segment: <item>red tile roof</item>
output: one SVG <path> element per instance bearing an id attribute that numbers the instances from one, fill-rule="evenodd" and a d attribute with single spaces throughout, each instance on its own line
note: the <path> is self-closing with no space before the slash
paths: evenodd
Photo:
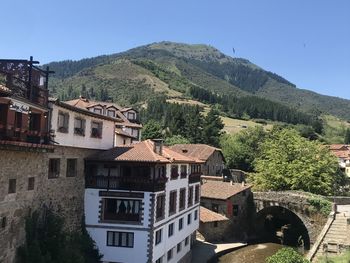
<path id="1" fill-rule="evenodd" d="M 196 162 L 191 158 L 187 157 L 171 150 L 167 147 L 163 145 L 162 151 L 162 155 L 158 154 L 154 152 L 154 143 L 151 139 L 137 143 L 133 144 L 129 146 L 118 146 L 104 152 L 97 154 L 88 159 L 100 161 L 117 161 L 140 162 L 158 162 L 162 163 L 181 162 L 191 163 Z"/>
<path id="2" fill-rule="evenodd" d="M 202 179 L 203 183 L 201 187 L 201 197 L 206 198 L 210 198 L 214 199 L 225 200 L 243 191 L 252 187 L 251 185 L 245 185 L 243 186 L 242 184 L 236 183 L 231 184 L 230 182 L 217 181 L 211 180 L 206 180 L 204 176 Z"/>
<path id="3" fill-rule="evenodd" d="M 100 105 L 101 107 L 105 107 L 108 108 L 113 107 L 117 109 L 116 114 L 117 114 L 117 118 L 115 119 L 121 119 L 120 125 L 127 127 L 140 128 L 142 128 L 142 125 L 140 124 L 130 122 L 122 113 L 121 111 L 125 111 L 125 109 L 129 110 L 133 108 L 123 108 L 117 104 L 115 103 L 107 102 L 95 101 L 80 97 L 80 98 L 68 101 L 65 101 L 65 103 L 71 105 L 75 107 L 81 108 L 86 110 L 92 107 Z"/>
<path id="4" fill-rule="evenodd" d="M 210 222 L 221 221 L 228 221 L 229 219 L 225 216 L 217 213 L 206 208 L 202 206 L 200 206 L 200 221 L 204 223 Z"/>
<path id="5" fill-rule="evenodd" d="M 349 150 L 349 146 L 344 144 L 330 144 L 332 145 L 327 145 L 331 151 L 336 150 Z"/>
<path id="6" fill-rule="evenodd" d="M 331 145 L 327 145 L 332 153 L 338 158 L 346 159 L 350 159 L 350 149 L 349 145 L 341 144 L 333 144 Z"/>
<path id="7" fill-rule="evenodd" d="M 184 155 L 204 161 L 208 161 L 207 160 L 215 151 L 219 151 L 221 154 L 221 149 L 204 144 L 177 144 L 170 147 L 171 149 Z"/>

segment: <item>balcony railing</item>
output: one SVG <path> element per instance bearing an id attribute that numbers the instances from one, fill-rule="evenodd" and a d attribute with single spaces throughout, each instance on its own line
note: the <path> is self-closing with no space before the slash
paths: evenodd
<path id="1" fill-rule="evenodd" d="M 201 174 L 199 173 L 193 173 L 189 175 L 189 183 L 195 183 L 200 182 Z"/>
<path id="2" fill-rule="evenodd" d="M 1 124 L 0 125 L 0 140 L 15 141 L 31 143 L 38 144 L 49 144 L 49 134 L 38 131 L 33 131 L 20 128 L 16 128 L 12 127 L 10 129 L 7 125 Z"/>
<path id="3" fill-rule="evenodd" d="M 117 190 L 130 190 L 139 191 L 154 192 L 161 191 L 165 190 L 165 186 L 167 179 L 158 179 L 155 181 L 150 180 L 152 179 L 144 178 L 120 177 L 95 176 L 86 176 L 86 188 L 108 189 Z"/>

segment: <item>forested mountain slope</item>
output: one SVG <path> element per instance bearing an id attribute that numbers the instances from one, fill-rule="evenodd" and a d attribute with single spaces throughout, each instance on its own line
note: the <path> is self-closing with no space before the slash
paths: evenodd
<path id="1" fill-rule="evenodd" d="M 84 94 L 99 99 L 113 99 L 121 104 L 141 104 L 157 93 L 162 93 L 169 97 L 180 96 L 188 96 L 189 87 L 195 87 L 207 90 L 219 95 L 229 94 L 237 97 L 248 96 L 258 96 L 281 103 L 295 109 L 299 109 L 312 114 L 320 112 L 330 114 L 346 119 L 350 119 L 350 101 L 334 97 L 321 95 L 313 92 L 296 88 L 294 84 L 272 72 L 266 71 L 245 59 L 233 58 L 222 53 L 213 47 L 205 45 L 192 45 L 168 42 L 160 42 L 131 49 L 125 52 L 85 59 L 77 61 L 67 61 L 55 62 L 48 64 L 52 70 L 57 72 L 51 80 L 52 95 L 66 99 Z"/>

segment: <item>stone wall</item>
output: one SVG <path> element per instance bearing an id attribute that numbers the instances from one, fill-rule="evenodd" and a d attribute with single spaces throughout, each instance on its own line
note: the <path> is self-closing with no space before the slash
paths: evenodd
<path id="1" fill-rule="evenodd" d="M 231 232 L 231 221 L 227 220 L 224 221 L 208 222 L 205 223 L 201 221 L 200 226 L 198 230 L 199 232 L 205 240 L 206 241 L 210 242 L 215 241 L 219 241 L 224 240 L 228 237 L 227 233 Z"/>
<path id="2" fill-rule="evenodd" d="M 56 146 L 53 153 L 45 153 L 25 151 L 0 150 L 0 237 L 0 262 L 9 263 L 13 262 L 15 257 L 16 248 L 24 242 L 25 238 L 24 225 L 26 216 L 31 211 L 44 207 L 50 207 L 60 215 L 64 217 L 66 222 L 65 226 L 67 230 L 79 229 L 83 215 L 84 185 L 84 158 L 96 152 L 96 150 Z M 60 173 L 58 178 L 48 179 L 49 158 L 60 158 Z M 77 172 L 75 177 L 66 177 L 67 162 L 67 158 L 77 158 Z M 9 185 L 10 179 L 16 179 L 16 186 L 15 193 L 9 193 Z M 34 177 L 34 190 L 28 190 L 28 177 Z"/>
<path id="3" fill-rule="evenodd" d="M 251 189 L 247 189 L 231 197 L 226 200 L 222 200 L 206 198 L 201 197 L 201 205 L 213 211 L 224 215 L 230 219 L 230 227 L 226 233 L 225 238 L 244 239 L 249 235 L 249 230 L 251 227 L 251 222 L 247 219 L 251 219 L 251 209 L 250 200 L 252 197 Z M 238 210 L 236 214 L 233 213 L 233 205 L 238 205 Z M 216 205 L 218 209 L 216 212 L 214 208 Z"/>

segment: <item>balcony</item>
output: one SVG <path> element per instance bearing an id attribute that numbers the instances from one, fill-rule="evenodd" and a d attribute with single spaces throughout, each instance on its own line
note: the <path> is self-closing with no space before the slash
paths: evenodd
<path id="1" fill-rule="evenodd" d="M 193 173 L 189 175 L 189 181 L 190 185 L 192 183 L 196 183 L 200 182 L 201 174 L 199 173 Z"/>
<path id="2" fill-rule="evenodd" d="M 115 190 L 129 190 L 138 191 L 153 192 L 164 191 L 165 189 L 165 185 L 168 179 L 159 179 L 156 181 L 152 181 L 151 179 L 145 178 L 123 177 L 119 177 L 97 176 L 86 176 L 86 188 L 108 189 Z"/>

